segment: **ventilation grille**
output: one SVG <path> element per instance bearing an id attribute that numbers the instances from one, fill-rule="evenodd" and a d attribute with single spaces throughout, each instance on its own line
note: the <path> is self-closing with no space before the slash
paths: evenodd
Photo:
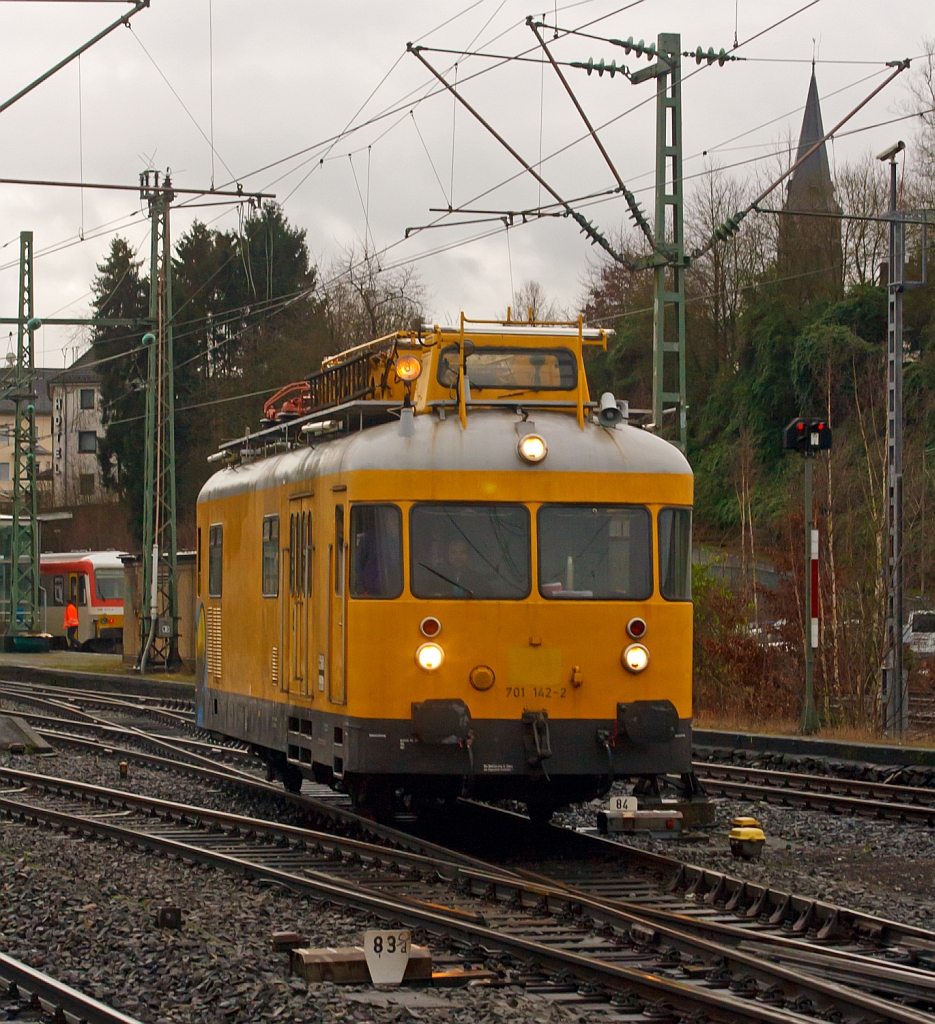
<path id="1" fill-rule="evenodd" d="M 278 686 L 280 681 L 280 652 L 278 647 L 274 646 L 271 653 L 271 681 L 274 686 Z"/>
<path id="2" fill-rule="evenodd" d="M 221 609 L 217 607 L 208 607 L 207 612 L 207 656 L 208 674 L 216 682 L 220 683 L 222 668 L 222 648 Z"/>

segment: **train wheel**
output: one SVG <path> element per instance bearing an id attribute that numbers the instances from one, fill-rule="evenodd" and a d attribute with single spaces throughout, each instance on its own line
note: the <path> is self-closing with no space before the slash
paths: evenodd
<path id="1" fill-rule="evenodd" d="M 302 787 L 303 777 L 301 770 L 293 764 L 286 764 L 281 771 L 281 775 L 285 790 L 290 793 L 299 793 Z"/>
<path id="2" fill-rule="evenodd" d="M 381 823 L 388 823 L 392 821 L 397 809 L 397 796 L 396 789 L 391 780 L 370 776 L 354 776 L 347 774 L 344 780 L 344 787 L 350 796 L 355 809 L 364 816 Z"/>
<path id="3" fill-rule="evenodd" d="M 526 806 L 529 819 L 535 826 L 544 826 L 549 824 L 556 808 L 552 804 L 548 804 L 536 802 L 527 802 Z"/>

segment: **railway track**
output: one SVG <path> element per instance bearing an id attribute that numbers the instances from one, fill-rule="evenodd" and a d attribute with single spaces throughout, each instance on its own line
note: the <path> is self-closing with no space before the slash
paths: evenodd
<path id="1" fill-rule="evenodd" d="M 0 953 L 0 1006 L 6 1020 L 38 1020 L 43 1015 L 56 1024 L 140 1024 L 138 1020 L 108 1006 L 7 955 Z"/>
<path id="2" fill-rule="evenodd" d="M 114 695 L 86 690 L 0 680 L 0 697 L 46 708 L 80 714 L 87 714 L 86 709 L 96 709 L 136 718 L 147 718 L 182 730 L 192 727 L 195 721 L 194 703 L 186 700 L 169 700 L 138 695 Z"/>
<path id="3" fill-rule="evenodd" d="M 935 934 L 741 881 L 730 876 L 560 828 L 536 829 L 523 817 L 462 801 L 461 835 L 453 834 L 449 820 L 441 827 L 443 846 L 410 822 L 406 831 L 374 823 L 317 796 L 284 794 L 281 788 L 217 760 L 231 749 L 188 737 L 168 737 L 112 724 L 68 701 L 70 718 L 50 722 L 50 709 L 34 717 L 46 719 L 40 731 L 57 741 L 193 775 L 273 801 L 271 814 L 286 806 L 319 836 L 313 860 L 293 866 L 303 885 L 348 901 L 369 881 L 371 897 L 394 905 L 363 904 L 373 912 L 420 927 L 452 936 L 465 948 L 506 950 L 550 968 L 548 978 L 528 981 L 554 993 L 557 985 L 607 986 L 612 998 L 651 1010 L 679 995 L 691 1005 L 696 990 L 754 1002 L 758 1010 L 781 1008 L 785 1020 L 847 1006 L 846 1020 L 923 1020 L 935 1003 Z M 183 834 L 198 833 L 195 845 L 162 830 L 160 811 L 141 811 L 143 798 L 118 790 L 120 801 L 134 801 L 133 818 L 146 817 L 148 829 L 109 837 L 193 859 L 224 857 L 223 866 L 292 884 L 275 857 L 308 859 L 309 842 L 273 820 L 241 825 L 202 809 L 191 809 Z M 684 989 L 638 989 L 614 971 L 591 974 L 576 956 L 660 977 Z M 467 854 L 471 838 L 496 834 L 499 848 L 516 850 L 516 860 L 506 869 Z M 78 829 L 48 814 L 93 819 L 61 807 L 31 808 L 32 820 Z M 713 1009 L 701 1001 L 711 1019 L 746 1020 L 714 1000 Z M 48 728 L 49 724 L 98 733 L 94 738 Z M 159 753 L 115 745 L 120 737 Z M 889 1000 L 904 1000 L 913 1008 L 906 1017 Z M 34 793 L 51 784 L 44 775 L 29 785 Z M 413 918 L 419 913 L 440 914 L 444 921 Z M 519 921 L 501 921 L 504 905 Z M 532 934 L 533 948 L 512 941 Z M 182 818 L 174 818 L 164 824 L 177 830 Z M 110 816 L 100 827 L 120 828 Z M 127 710 L 123 699 L 107 711 Z"/>
<path id="4" fill-rule="evenodd" d="M 701 1010 L 714 1021 L 793 1021 L 823 1015 L 826 1019 L 912 1022 L 935 1021 L 928 1011 L 935 1003 L 935 974 L 905 964 L 876 962 L 850 949 L 811 951 L 811 965 L 803 970 L 809 951 L 790 939 L 781 952 L 788 964 L 767 960 L 748 929 L 747 948 L 701 935 L 685 926 L 684 914 L 661 910 L 660 902 L 675 908 L 681 901 L 677 892 L 655 893 L 655 917 L 632 909 L 641 900 L 649 908 L 647 879 L 631 878 L 630 902 L 593 898 L 582 891 L 528 879 L 496 867 L 409 852 L 325 832 L 199 808 L 0 767 L 0 811 L 11 823 L 62 829 L 77 838 L 92 834 L 141 848 L 280 883 L 415 929 L 420 937 L 445 936 L 471 961 L 503 953 L 548 970 L 545 976 L 525 974 L 543 992 L 583 991 L 625 1013 L 674 1021 Z M 913 1005 L 897 1005 L 885 996 L 897 996 Z"/>
<path id="5" fill-rule="evenodd" d="M 805 809 L 889 818 L 931 826 L 935 826 L 935 790 L 838 778 L 832 776 L 803 774 L 706 762 L 693 762 L 695 773 L 709 794 L 741 799 L 781 804 Z"/>
<path id="6" fill-rule="evenodd" d="M 115 744 L 109 739 L 94 739 L 44 728 L 40 730 L 56 742 L 173 771 L 185 771 L 214 785 L 226 785 L 291 809 L 318 828 L 343 831 L 344 835 L 374 839 L 411 852 L 489 866 L 489 858 L 505 849 L 516 851 L 519 868 L 558 885 L 572 876 L 581 891 L 593 897 L 626 902 L 637 900 L 636 909 L 654 914 L 683 911 L 693 923 L 734 940 L 749 941 L 754 933 L 759 941 L 791 935 L 796 942 L 811 934 L 820 942 L 852 943 L 864 953 L 871 949 L 881 956 L 897 954 L 907 961 L 932 959 L 935 937 L 927 931 L 890 922 L 821 901 L 769 889 L 717 871 L 552 826 L 545 830 L 533 828 L 525 818 L 463 801 L 458 825 L 444 818 L 437 829 L 420 830 L 413 820 L 402 829 L 378 824 L 354 813 L 324 787 L 314 787 L 314 793 L 289 794 L 258 776 L 218 762 L 231 748 L 195 741 L 205 753 L 186 751 L 178 739 L 168 741 L 139 729 L 131 733 L 111 727 L 136 743 L 162 751 L 158 754 Z M 661 891 L 677 898 L 657 905 L 653 894 Z M 494 846 L 471 846 L 484 836 L 495 836 Z M 88 728 L 108 729 L 103 720 L 95 719 Z M 575 874 L 568 862 L 588 866 Z M 729 930 L 742 922 L 739 935 Z"/>

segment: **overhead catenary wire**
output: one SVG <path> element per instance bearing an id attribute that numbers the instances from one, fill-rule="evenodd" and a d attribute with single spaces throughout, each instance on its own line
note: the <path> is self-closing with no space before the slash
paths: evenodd
<path id="1" fill-rule="evenodd" d="M 386 81 L 405 55 L 405 50 L 397 59 L 342 131 L 241 175 L 236 179 L 232 178 L 223 188 L 237 180 L 241 181 L 308 154 L 325 149 L 329 152 L 339 142 L 349 134 L 362 130 L 407 108 L 412 104 L 412 97 L 421 92 L 426 94 L 416 101 L 416 105 L 444 92 L 444 88 L 431 88 L 426 92 L 424 84 L 410 90 L 399 100 L 394 101 L 387 107 L 359 124 L 354 124 L 356 118 Z M 646 0 L 631 0 L 631 2 L 586 23 L 582 27 L 594 24 L 644 3 Z M 514 23 L 507 29 L 488 41 L 488 45 L 515 28 L 524 24 L 524 18 Z M 496 65 L 481 69 L 461 82 L 472 79 L 496 70 Z M 593 1 L 589 0 L 579 0 L 562 6 L 558 10 L 571 9 Z M 416 39 L 417 43 L 436 30 L 432 30 Z M 523 53 L 533 52 L 536 48 L 531 47 Z"/>
<path id="2" fill-rule="evenodd" d="M 136 37 L 138 42 L 151 61 L 153 63 L 157 70 L 164 79 L 169 87 L 173 92 L 176 97 L 185 110 L 187 114 L 191 117 L 196 126 L 203 136 L 205 135 L 204 131 L 198 123 L 196 119 L 192 116 L 186 105 L 177 92 L 173 87 L 159 67 L 157 63 L 149 52 L 138 37 Z M 216 151 L 214 147 L 213 140 L 213 123 L 211 126 L 212 132 L 210 138 L 205 136 L 211 147 L 212 157 L 213 158 Z M 139 214 L 135 211 L 128 215 L 129 218 L 133 218 Z M 492 19 L 493 15 L 492 17 L 488 19 L 484 26 L 482 27 L 481 32 Z M 79 237 L 78 241 L 83 240 L 82 236 L 84 235 L 84 232 L 79 233 Z M 466 10 L 468 10 L 477 5 L 472 3 Z M 51 248 L 43 251 L 45 253 L 52 252 Z M 55 246 L 56 250 L 59 251 L 62 246 Z M 575 4 L 571 4 L 569 5 L 565 5 L 571 7 L 579 5 Z M 127 22 L 125 21 L 121 23 L 127 24 Z M 82 186 L 86 183 L 81 182 Z M 67 241 L 63 244 L 69 244 Z M 377 87 L 379 89 L 379 83 Z M 502 3 L 500 6 L 503 7 Z M 494 12 L 495 14 L 498 12 Z M 452 19 L 448 19 L 449 21 Z M 227 166 L 225 163 L 225 167 Z M 499 10 L 500 8 L 496 9 Z M 213 81 L 212 84 L 213 87 Z"/>
<path id="3" fill-rule="evenodd" d="M 79 244 L 99 238 L 129 225 L 142 214 L 140 210 L 135 210 L 114 219 L 98 225 L 85 234 L 84 238 L 79 234 L 52 244 L 36 251 L 35 258 L 51 255 Z M 795 109 L 731 137 L 704 150 L 686 157 L 685 162 L 723 150 L 729 142 L 741 138 L 801 111 L 802 105 Z M 923 117 L 927 113 L 935 113 L 935 107 L 933 110 L 917 112 L 890 119 L 844 132 L 839 132 L 837 137 L 841 138 L 859 132 L 888 125 L 918 117 Z M 764 156 L 736 162 L 722 166 L 720 170 L 728 170 L 732 168 L 744 166 L 761 160 L 795 151 L 796 146 L 782 148 Z M 877 72 L 859 79 L 831 92 L 825 93 L 825 98 L 830 97 L 854 87 L 883 72 Z M 0 271 L 17 268 L 20 262 L 16 259 L 0 265 Z M 684 181 L 710 173 L 706 171 L 684 176 Z M 0 248 L 3 248 L 19 240 L 17 234 Z M 470 203 L 496 189 L 487 189 Z M 651 186 L 644 188 L 634 188 L 635 193 L 650 190 Z M 456 208 L 451 212 L 469 212 L 465 207 Z M 180 207 L 187 207 L 193 200 L 189 200 L 177 205 Z M 752 143 L 752 144 L 774 146 L 775 142 Z M 534 210 L 516 211 L 532 215 Z M 506 178 L 507 182 L 515 179 L 519 174 Z M 637 175 L 637 181 L 640 177 L 644 177 L 653 172 Z M 128 190 L 136 190 L 136 186 L 127 185 Z M 557 151 L 553 156 L 563 151 Z M 570 202 L 577 202 L 575 199 Z"/>
<path id="4" fill-rule="evenodd" d="M 589 234 L 594 242 L 601 245 L 613 258 L 618 259 L 620 255 L 609 244 L 605 238 L 588 222 L 580 215 L 569 209 L 569 215 L 580 219 L 579 224 L 585 232 Z M 737 48 L 744 46 L 775 28 L 781 24 L 817 3 L 820 0 L 812 0 L 791 14 L 775 22 L 748 39 L 741 42 Z M 642 100 L 598 126 L 598 130 L 602 130 L 645 105 L 653 101 L 654 96 L 648 96 Z M 474 197 L 470 202 L 474 202 L 522 176 L 523 172 L 517 172 L 497 184 L 486 189 Z M 561 153 L 565 152 L 589 137 L 589 133 L 573 140 L 552 153 L 546 160 L 550 160 Z M 469 106 L 461 95 L 456 93 L 461 101 L 488 130 L 492 132 L 501 144 L 505 144 L 487 123 Z M 419 59 L 432 71 L 445 88 L 452 90 L 451 85 L 421 57 Z M 695 75 L 707 69 L 708 65 L 701 65 L 682 78 L 683 83 Z M 577 30 L 564 29 L 556 25 L 555 31 L 565 36 L 574 34 Z M 533 174 L 532 170 L 510 147 L 506 148 L 523 164 L 526 171 Z M 409 44 L 407 48 L 412 52 L 418 49 Z M 555 193 L 547 187 L 550 193 L 558 198 Z M 540 175 L 536 180 L 542 180 Z M 493 65 L 494 69 L 500 65 Z"/>
<path id="5" fill-rule="evenodd" d="M 140 38 L 138 34 L 131 29 L 133 36 L 161 78 L 178 101 L 189 118 L 210 148 L 212 156 L 212 172 L 211 176 L 212 190 L 214 186 L 214 156 L 218 158 L 232 179 L 236 181 L 236 177 L 222 157 L 216 151 L 213 140 L 213 83 L 211 93 L 211 136 L 206 133 L 187 105 Z"/>
<path id="6" fill-rule="evenodd" d="M 216 153 L 214 141 L 214 72 L 213 49 L 213 0 L 209 0 L 208 7 L 209 51 L 209 111 L 210 133 L 211 167 L 211 174 L 210 178 L 212 190 L 215 185 L 215 159 Z"/>
<path id="7" fill-rule="evenodd" d="M 409 111 L 413 124 L 431 166 L 433 173 L 447 204 L 450 208 L 452 204 L 441 180 L 434 162 L 423 137 L 415 117 L 414 108 Z"/>
<path id="8" fill-rule="evenodd" d="M 473 5 L 472 4 L 472 6 L 473 6 Z M 443 190 L 443 189 L 442 188 L 442 190 Z"/>
<path id="9" fill-rule="evenodd" d="M 460 246 L 462 244 L 468 244 L 476 239 L 472 238 L 463 241 L 455 242 L 448 246 L 444 246 L 430 251 L 414 258 L 414 261 L 419 259 L 426 258 L 439 252 L 452 248 Z M 308 290 L 303 290 L 292 296 L 286 297 L 282 303 L 277 303 L 275 307 L 269 311 L 271 315 L 279 311 L 280 308 L 283 308 L 296 298 L 309 294 Z M 478 237 L 488 237 L 505 229 L 498 229 L 493 231 L 487 232 L 483 235 Z M 879 125 L 874 125 L 872 126 L 866 126 L 862 128 L 854 129 L 852 133 L 865 130 L 870 127 L 875 127 Z M 411 262 L 410 260 L 404 260 L 388 269 Z M 201 357 L 200 353 L 187 362 L 194 361 Z M 916 112 L 915 114 L 905 115 L 907 117 L 919 116 Z M 523 211 L 527 213 L 531 213 L 535 211 Z M 509 244 L 509 237 L 507 237 L 508 246 Z M 510 266 L 511 264 L 511 253 L 510 255 Z M 498 217 L 494 219 L 500 220 L 500 218 Z M 894 120 L 901 120 L 899 119 L 891 119 Z M 756 159 L 763 159 L 761 158 L 753 158 Z"/>
<path id="10" fill-rule="evenodd" d="M 83 183 L 83 112 L 81 58 L 79 54 L 77 61 L 78 107 L 79 177 Z M 79 237 L 83 238 L 84 232 L 84 192 L 83 187 L 80 192 L 80 222 Z"/>
<path id="11" fill-rule="evenodd" d="M 619 189 L 626 201 L 635 223 L 655 249 L 656 243 L 652 230 L 631 191 L 627 188 L 609 155 L 567 80 L 552 55 L 545 41 L 539 32 L 539 26 L 529 17 L 527 24 L 533 32 L 588 130 L 589 133 L 616 181 Z"/>
<path id="12" fill-rule="evenodd" d="M 574 210 L 511 145 L 468 103 L 461 94 L 454 90 L 436 70 L 421 55 L 417 48 L 409 44 L 410 50 L 453 94 L 458 100 L 497 140 L 545 189 L 565 210 L 593 240 L 603 248 L 614 258 L 625 262 L 625 258 L 621 257 L 607 239 L 594 229 L 581 214 Z"/>
<path id="13" fill-rule="evenodd" d="M 89 49 L 105 38 L 116 29 L 122 25 L 130 28 L 130 19 L 143 10 L 149 8 L 150 0 L 136 0 L 133 9 L 124 13 L 114 22 L 98 33 L 67 56 L 4 102 L 0 104 L 0 114 L 31 92 Z"/>

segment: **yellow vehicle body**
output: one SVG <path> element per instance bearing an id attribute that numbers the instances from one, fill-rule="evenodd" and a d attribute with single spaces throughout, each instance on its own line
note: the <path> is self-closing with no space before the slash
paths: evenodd
<path id="1" fill-rule="evenodd" d="M 199 724 L 252 743 L 293 789 L 304 775 L 342 784 L 364 803 L 397 791 L 440 797 L 466 792 L 519 799 L 543 809 L 603 792 L 615 777 L 690 772 L 692 608 L 689 594 L 664 597 L 661 525 L 691 512 L 693 476 L 681 452 L 651 433 L 625 423 L 600 424 L 583 375 L 582 345 L 604 338 L 577 325 L 473 325 L 463 320 L 459 329 L 423 337 L 400 336 L 387 348 L 348 357 L 371 361 L 376 394 L 394 406 L 385 422 L 341 431 L 320 412 L 288 426 L 296 440 L 264 451 L 257 438 L 238 443 L 248 453 L 211 477 L 198 501 L 198 578 Z M 609 599 L 573 584 L 574 558 L 562 556 L 566 522 L 595 529 L 604 557 L 571 538 L 577 559 L 599 583 L 612 572 L 618 585 Z M 398 581 L 377 600 L 365 588 L 365 546 L 376 543 L 378 521 L 399 549 L 386 576 Z M 470 372 L 500 383 L 501 357 L 511 376 L 538 384 L 558 359 L 551 389 L 472 388 Z M 382 372 L 408 352 L 421 360 L 421 374 L 413 384 Z M 518 453 L 518 443 L 533 431 L 548 447 L 543 460 L 529 464 Z M 649 660 L 642 672 L 628 670 L 624 653 L 636 644 Z M 441 664 L 427 669 L 416 657 L 426 643 L 441 649 Z M 347 425 L 374 412 L 365 399 L 348 403 Z M 463 582 L 465 551 L 478 571 L 477 593 Z M 486 549 L 477 538 L 508 529 L 514 531 Z M 508 588 L 509 597 L 485 597 L 480 587 Z M 625 596 L 633 579 L 644 580 L 638 599 Z M 448 549 L 427 535 L 447 529 Z"/>

